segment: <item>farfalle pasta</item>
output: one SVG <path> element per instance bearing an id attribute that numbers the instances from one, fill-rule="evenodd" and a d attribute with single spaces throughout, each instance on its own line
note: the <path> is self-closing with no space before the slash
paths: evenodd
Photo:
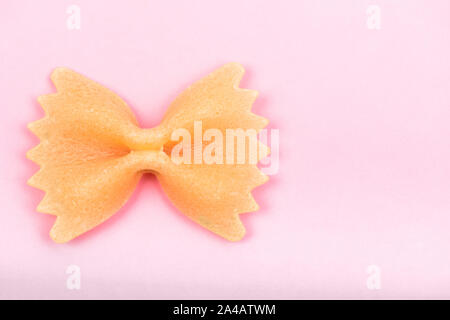
<path id="1" fill-rule="evenodd" d="M 267 120 L 249 111 L 257 95 L 256 91 L 238 88 L 244 70 L 239 64 L 231 63 L 220 68 L 194 84 L 180 94 L 170 106 L 160 125 L 149 129 L 140 128 L 134 114 L 119 96 L 97 83 L 67 68 L 56 68 L 50 77 L 56 88 L 56 93 L 41 96 L 37 99 L 45 111 L 45 117 L 30 124 L 29 129 L 40 138 L 40 144 L 27 153 L 28 158 L 40 165 L 40 169 L 29 181 L 30 185 L 45 191 L 45 196 L 38 206 L 37 211 L 57 216 L 50 233 L 51 238 L 58 243 L 66 242 L 90 230 L 110 217 L 121 208 L 130 196 L 144 173 L 149 172 L 156 175 L 164 191 L 173 204 L 185 215 L 205 228 L 230 241 L 240 240 L 246 233 L 238 214 L 257 210 L 258 206 L 250 193 L 253 188 L 266 182 L 267 178 L 254 163 L 210 164 L 184 163 L 174 162 L 170 154 L 179 141 L 174 141 L 171 136 L 176 129 L 183 128 L 194 135 L 194 123 L 200 120 L 204 131 L 213 127 L 224 133 L 228 128 L 252 129 L 259 131 L 267 125 Z M 258 160 L 268 154 L 268 148 L 258 141 Z"/>

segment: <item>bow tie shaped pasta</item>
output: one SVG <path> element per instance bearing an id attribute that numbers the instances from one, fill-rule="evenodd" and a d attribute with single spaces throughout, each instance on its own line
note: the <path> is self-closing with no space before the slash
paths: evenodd
<path id="1" fill-rule="evenodd" d="M 27 157 L 39 165 L 40 169 L 27 183 L 46 192 L 36 211 L 58 216 L 49 234 L 55 242 L 61 243 L 69 241 L 95 227 L 110 217 L 122 207 L 130 196 L 144 173 L 150 172 L 156 175 L 164 191 L 173 204 L 183 213 L 198 224 L 230 241 L 238 241 L 244 236 L 245 231 L 238 214 L 257 210 L 258 206 L 250 193 L 253 188 L 266 182 L 267 178 L 254 163 L 233 164 L 175 163 L 170 155 L 177 142 L 171 139 L 174 129 L 183 128 L 194 134 L 194 121 L 201 121 L 204 129 L 215 128 L 225 133 L 228 128 L 254 129 L 258 131 L 267 126 L 267 120 L 249 111 L 257 95 L 256 91 L 237 88 L 245 70 L 239 64 L 231 63 L 220 68 L 194 84 L 180 94 L 170 106 L 160 125 L 149 129 L 140 128 L 134 114 L 119 96 L 97 83 L 67 68 L 56 68 L 50 77 L 56 87 L 57 93 L 40 96 L 38 100 L 46 114 L 44 118 L 29 124 L 29 129 L 40 139 L 40 143 L 27 153 Z M 268 148 L 258 141 L 258 161 L 269 153 Z"/>

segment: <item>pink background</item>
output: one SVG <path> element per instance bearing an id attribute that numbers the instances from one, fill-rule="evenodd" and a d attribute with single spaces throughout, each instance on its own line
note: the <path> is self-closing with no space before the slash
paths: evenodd
<path id="1" fill-rule="evenodd" d="M 197 1 L 9 1 L 0 2 L 0 89 L 1 95 L 0 142 L 2 153 L 0 160 L 0 298 L 193 298 L 450 298 L 450 1 L 387 0 Z M 241 243 L 229 243 L 194 224 L 173 208 L 152 176 L 145 177 L 125 208 L 98 228 L 64 246 L 53 243 L 47 235 L 55 218 L 34 211 L 43 193 L 26 185 L 26 180 L 39 168 L 25 158 L 25 152 L 39 142 L 26 128 L 26 124 L 43 116 L 35 97 L 55 91 L 48 77 L 56 66 L 68 66 L 111 88 L 128 102 L 144 127 L 157 125 L 170 102 L 189 84 L 230 60 L 240 62 L 247 70 L 242 86 L 261 91 L 253 110 L 271 120 L 271 128 L 280 129 L 280 165 L 278 174 L 254 192 L 262 210 L 241 216 L 249 232 Z M 82 278 L 80 291 L 66 289 L 66 267 L 72 264 L 80 266 Z M 81 30 L 69 31 L 66 26 L 67 8 L 71 3 L 81 7 Z M 366 10 L 371 3 L 381 6 L 381 30 L 368 30 Z M 373 264 L 381 268 L 381 290 L 368 290 L 366 267 Z"/>

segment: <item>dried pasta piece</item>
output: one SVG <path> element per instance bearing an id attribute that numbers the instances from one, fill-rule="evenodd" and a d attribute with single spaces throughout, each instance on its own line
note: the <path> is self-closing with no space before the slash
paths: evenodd
<path id="1" fill-rule="evenodd" d="M 223 137 L 227 137 L 227 130 L 235 129 L 259 131 L 267 125 L 267 120 L 249 111 L 257 95 L 255 91 L 238 88 L 244 70 L 239 64 L 231 63 L 220 68 L 191 86 L 178 96 L 169 108 L 161 124 L 151 129 L 141 129 L 133 113 L 123 100 L 113 92 L 93 81 L 67 68 L 58 68 L 52 73 L 51 78 L 57 90 L 54 94 L 40 96 L 38 100 L 45 111 L 45 117 L 28 125 L 29 129 L 40 138 L 40 144 L 27 153 L 28 158 L 40 165 L 40 169 L 29 181 L 30 185 L 46 192 L 36 210 L 58 216 L 49 234 L 56 243 L 67 242 L 100 224 L 120 209 L 129 198 L 143 173 L 150 172 L 156 175 L 168 197 L 182 213 L 207 229 L 231 241 L 239 240 L 246 234 L 238 214 L 257 210 L 258 206 L 250 193 L 253 188 L 264 183 L 268 178 L 256 167 L 256 162 L 268 154 L 268 148 L 257 141 L 257 157 L 255 162 L 250 162 L 251 154 L 250 147 L 244 149 L 245 162 L 236 161 L 236 154 L 231 154 L 231 162 L 210 163 L 191 161 L 177 162 L 173 160 L 173 150 L 181 144 L 172 134 L 180 129 L 195 137 L 195 123 L 201 123 L 202 131 L 212 129 Z M 202 154 L 211 144 L 201 144 L 201 151 L 192 150 L 194 154 Z M 244 136 L 248 147 L 252 141 L 251 136 Z"/>

